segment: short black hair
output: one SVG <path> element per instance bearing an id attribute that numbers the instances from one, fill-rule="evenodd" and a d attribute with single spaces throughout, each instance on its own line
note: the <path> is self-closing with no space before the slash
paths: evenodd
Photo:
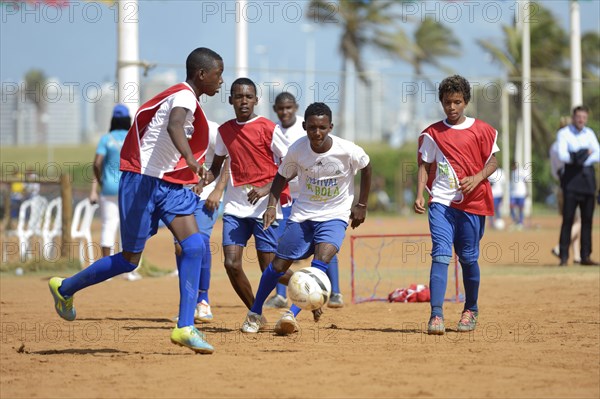
<path id="1" fill-rule="evenodd" d="M 108 131 L 121 130 L 129 130 L 131 126 L 131 118 L 130 116 L 127 116 L 123 117 L 113 117 L 111 120 L 110 130 Z"/>
<path id="2" fill-rule="evenodd" d="M 573 115 L 577 114 L 575 113 L 581 111 L 586 113 L 589 114 L 589 109 L 587 106 L 583 105 L 579 105 L 575 107 L 574 107 L 572 112 L 572 116 Z"/>
<path id="3" fill-rule="evenodd" d="M 275 104 L 286 101 L 291 101 L 294 103 L 296 103 L 296 99 L 293 94 L 292 94 L 288 92 L 282 92 L 276 96 L 275 100 Z"/>
<path id="4" fill-rule="evenodd" d="M 204 70 L 208 71 L 216 67 L 216 62 L 222 61 L 222 57 L 214 51 L 204 47 L 200 47 L 192 51 L 188 56 L 186 60 L 186 79 L 191 79 L 195 73 L 199 70 Z"/>
<path id="5" fill-rule="evenodd" d="M 330 124 L 332 121 L 332 112 L 330 108 L 324 103 L 320 102 L 311 103 L 307 108 L 305 112 L 304 119 L 307 120 L 311 116 L 319 116 L 324 115 L 328 116 Z"/>
<path id="6" fill-rule="evenodd" d="M 243 86 L 249 86 L 253 87 L 255 94 L 257 94 L 257 89 L 255 83 L 250 79 L 246 77 L 240 77 L 242 78 L 237 78 L 231 85 L 231 92 L 233 92 L 233 90 L 236 85 Z"/>
<path id="7" fill-rule="evenodd" d="M 440 84 L 438 90 L 439 100 L 442 101 L 445 94 L 462 93 L 465 103 L 469 103 L 471 98 L 471 91 L 469 82 L 463 77 L 459 75 L 454 75 L 444 79 Z"/>

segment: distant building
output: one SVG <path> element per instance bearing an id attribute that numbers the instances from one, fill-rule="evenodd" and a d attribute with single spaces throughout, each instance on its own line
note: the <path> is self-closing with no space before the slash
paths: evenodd
<path id="1" fill-rule="evenodd" d="M 42 105 L 39 109 L 33 101 L 25 96 L 23 81 L 17 85 L 5 85 L 11 90 L 1 93 L 2 103 L 0 109 L 0 144 L 9 146 L 78 144 L 82 142 L 81 111 L 81 100 L 78 92 L 63 85 L 56 79 L 49 79 L 42 91 Z M 2 84 L 3 91 L 6 86 Z"/>
<path id="2" fill-rule="evenodd" d="M 174 70 L 169 70 L 159 73 L 152 73 L 150 77 L 143 80 L 141 84 L 141 104 L 142 104 L 149 100 L 157 94 L 174 85 L 179 83 L 177 76 L 177 72 Z"/>

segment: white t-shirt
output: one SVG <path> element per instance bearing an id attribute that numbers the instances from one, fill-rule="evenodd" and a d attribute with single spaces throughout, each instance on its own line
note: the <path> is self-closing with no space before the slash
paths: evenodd
<path id="1" fill-rule="evenodd" d="M 276 122 L 280 127 L 283 133 L 287 138 L 291 145 L 292 144 L 299 139 L 306 136 L 306 132 L 302 126 L 304 120 L 302 116 L 296 115 L 296 120 L 294 124 L 288 128 L 284 128 L 281 123 L 281 121 Z M 299 194 L 300 189 L 297 177 L 288 182 L 290 193 L 292 199 L 297 199 Z"/>
<path id="2" fill-rule="evenodd" d="M 297 175 L 299 180 L 300 189 L 298 197 L 293 205 L 290 220 L 294 222 L 302 222 L 307 220 L 318 221 L 326 221 L 336 219 L 348 221 L 354 196 L 354 177 L 358 171 L 368 165 L 370 161 L 369 157 L 362 148 L 354 143 L 329 134 L 333 141 L 330 150 L 321 154 L 316 153 L 311 149 L 308 137 L 304 136 L 291 145 L 286 156 L 279 168 L 278 173 L 287 178 Z"/>
<path id="3" fill-rule="evenodd" d="M 503 198 L 504 189 L 503 191 L 505 179 L 502 169 L 498 168 L 498 169 L 488 177 L 491 185 L 492 194 L 494 198 Z"/>
<path id="4" fill-rule="evenodd" d="M 206 167 L 210 168 L 212 164 L 214 157 L 216 143 L 218 132 L 219 124 L 215 122 L 208 120 L 209 130 L 209 142 L 207 152 L 205 157 Z M 204 187 L 200 195 L 200 200 L 206 200 L 207 198 L 214 189 L 216 185 L 218 178 L 212 182 L 208 185 Z"/>
<path id="5" fill-rule="evenodd" d="M 254 206 L 248 200 L 247 194 L 254 187 L 251 185 L 243 185 L 235 187 L 233 185 L 232 175 L 230 174 L 223 200 L 224 202 L 224 214 L 235 216 L 241 218 L 261 218 L 266 209 L 269 195 L 267 195 L 259 199 Z M 275 163 L 285 157 L 289 146 L 289 142 L 283 134 L 279 126 L 275 125 L 270 148 L 273 153 Z M 216 141 L 215 154 L 223 156 L 229 154 L 226 146 L 220 134 L 219 134 Z M 235 122 L 241 125 L 251 123 L 262 116 L 258 116 L 246 122 Z M 280 206 L 278 205 L 276 218 L 281 220 L 282 216 Z"/>
<path id="6" fill-rule="evenodd" d="M 433 198 L 431 202 L 436 202 L 448 206 L 453 202 L 462 202 L 463 198 L 463 194 L 459 189 L 459 179 L 451 164 L 440 150 L 432 138 L 428 135 L 423 135 L 422 145 L 419 149 L 423 161 L 429 163 L 437 165 L 436 176 L 432 184 L 431 193 Z M 444 122 L 449 128 L 460 130 L 470 128 L 476 120 L 474 118 L 466 117 L 465 121 L 458 125 L 448 125 L 444 119 Z M 495 140 L 491 153 L 494 154 L 500 150 Z"/>
<path id="7" fill-rule="evenodd" d="M 525 198 L 527 194 L 527 179 L 528 177 L 524 169 L 520 167 L 518 167 L 511 171 L 510 192 L 510 196 L 513 198 Z"/>
<path id="8" fill-rule="evenodd" d="M 187 137 L 190 138 L 194 132 L 193 121 L 197 103 L 197 99 L 192 91 L 186 90 L 181 90 L 166 99 L 156 112 L 148 126 L 140 142 L 141 174 L 162 178 L 163 174 L 172 170 L 178 162 L 181 156 L 172 141 L 167 130 L 167 123 L 165 123 L 174 107 L 181 107 L 187 110 L 184 126 L 184 130 Z"/>

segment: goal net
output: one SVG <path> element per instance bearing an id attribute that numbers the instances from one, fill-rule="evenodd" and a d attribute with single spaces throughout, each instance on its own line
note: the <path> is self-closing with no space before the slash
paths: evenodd
<path id="1" fill-rule="evenodd" d="M 351 253 L 351 275 L 352 303 L 358 303 L 376 301 L 387 301 L 389 294 L 397 288 L 407 288 L 412 284 L 420 284 L 429 285 L 429 277 L 431 262 L 431 250 L 432 246 L 430 234 L 388 234 L 384 235 L 350 235 Z M 454 301 L 459 302 L 464 300 L 462 289 L 462 275 L 458 259 L 454 257 L 448 268 L 448 280 L 445 297 L 445 301 Z"/>

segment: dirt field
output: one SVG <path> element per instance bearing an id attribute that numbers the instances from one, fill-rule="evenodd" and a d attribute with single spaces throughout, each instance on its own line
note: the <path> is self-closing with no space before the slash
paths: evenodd
<path id="1" fill-rule="evenodd" d="M 211 297 L 215 322 L 201 326 L 216 349 L 214 355 L 202 356 L 168 342 L 178 302 L 176 278 L 166 276 L 131 282 L 118 278 L 76 294 L 77 321 L 67 324 L 55 314 L 47 285 L 48 275 L 3 275 L 0 281 L 1 346 L 0 355 L 0 394 L 1 398 L 232 397 L 323 398 L 346 397 L 387 397 L 600 398 L 600 268 L 575 266 L 560 269 L 549 251 L 558 237 L 559 218 L 551 216 L 536 218 L 526 231 L 487 231 L 482 245 L 500 249 L 499 255 L 482 259 L 479 326 L 473 334 L 458 334 L 455 328 L 463 304 L 448 303 L 445 307 L 447 334 L 441 337 L 424 335 L 430 304 L 389 304 L 385 303 L 349 304 L 341 310 L 328 309 L 318 325 L 305 313 L 299 316 L 301 332 L 289 337 L 276 337 L 270 329 L 251 337 L 238 332 L 246 310 L 229 285 L 219 253 L 214 257 Z M 426 218 L 371 218 L 353 234 L 427 232 Z M 169 232 L 164 229 L 149 242 L 146 260 L 167 270 L 175 268 Z M 345 244 L 340 257 L 342 291 L 349 302 L 349 249 Z M 250 253 L 245 267 L 256 287 L 259 278 L 258 267 Z M 595 219 L 594 258 L 600 260 L 600 219 Z M 271 324 L 280 316 L 277 310 L 264 311 Z M 219 246 L 220 224 L 216 225 L 215 246 Z"/>

